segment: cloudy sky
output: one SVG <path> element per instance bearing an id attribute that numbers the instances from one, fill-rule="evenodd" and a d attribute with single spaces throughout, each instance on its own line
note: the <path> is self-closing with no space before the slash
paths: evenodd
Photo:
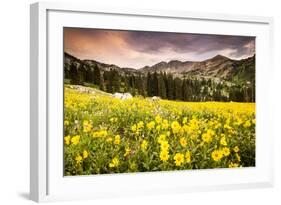
<path id="1" fill-rule="evenodd" d="M 110 64 L 114 64 L 123 67 L 141 68 L 147 65 L 151 66 L 161 61 L 179 60 L 182 61 L 201 61 L 212 57 L 219 54 L 234 59 L 241 59 L 246 58 L 255 54 L 255 38 L 253 37 L 214 35 L 187 34 L 175 33 L 157 32 L 135 31 L 124 31 L 75 28 L 64 28 L 64 51 L 80 59 L 90 59 Z"/>

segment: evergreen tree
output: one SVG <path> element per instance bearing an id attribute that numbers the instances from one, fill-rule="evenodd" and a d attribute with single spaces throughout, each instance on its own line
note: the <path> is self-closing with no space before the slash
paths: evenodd
<path id="1" fill-rule="evenodd" d="M 113 93 L 113 81 L 112 83 L 113 76 L 111 71 L 105 71 L 104 74 L 104 79 L 106 83 L 105 82 L 106 86 L 106 92 L 111 93 Z"/>
<path id="2" fill-rule="evenodd" d="M 147 91 L 147 78 L 144 74 L 142 77 L 143 85 L 144 93 L 144 97 L 147 97 L 148 96 Z"/>
<path id="3" fill-rule="evenodd" d="M 118 92 L 120 92 L 120 77 L 118 71 L 112 69 L 110 72 L 111 72 L 112 78 L 112 89 L 113 87 L 112 91 L 113 93 Z"/>
<path id="4" fill-rule="evenodd" d="M 182 100 L 182 80 L 179 78 L 175 78 L 174 81 L 174 99 L 177 100 Z"/>
<path id="5" fill-rule="evenodd" d="M 166 98 L 168 98 L 168 80 L 166 72 L 164 72 L 163 76 L 164 84 L 165 82 L 165 87 L 166 89 L 165 88 L 166 92 Z"/>
<path id="6" fill-rule="evenodd" d="M 98 66 L 96 66 L 94 67 L 93 76 L 93 83 L 97 85 L 101 84 L 100 83 L 100 77 L 101 73 L 100 75 L 100 70 Z"/>
<path id="7" fill-rule="evenodd" d="M 77 65 L 71 64 L 70 67 L 70 80 L 71 84 L 77 84 L 81 83 L 79 81 L 78 70 L 76 66 Z"/>
<path id="8" fill-rule="evenodd" d="M 168 74 L 167 79 L 167 84 L 166 82 L 167 86 L 166 88 L 167 92 L 167 98 L 170 100 L 174 99 L 174 87 L 173 76 L 170 74 Z"/>
<path id="9" fill-rule="evenodd" d="M 144 96 L 145 96 L 144 84 L 141 74 L 139 74 L 136 79 L 136 87 L 138 91 L 138 94 Z"/>
<path id="10" fill-rule="evenodd" d="M 84 81 L 85 83 L 86 75 L 86 70 L 83 64 L 80 64 L 79 68 L 78 69 L 79 84 L 83 85 Z"/>
<path id="11" fill-rule="evenodd" d="M 188 89 L 187 81 L 185 78 L 182 83 L 182 97 L 184 101 L 188 101 L 189 96 Z"/>
<path id="12" fill-rule="evenodd" d="M 84 81 L 88 83 L 93 83 L 93 73 L 91 67 L 90 67 L 85 64 L 83 64 L 83 69 L 85 73 L 84 76 L 85 74 Z"/>
<path id="13" fill-rule="evenodd" d="M 132 95 L 135 96 L 137 92 L 136 85 L 136 80 L 134 75 L 133 74 L 131 80 L 132 78 Z"/>
<path id="14" fill-rule="evenodd" d="M 66 68 L 66 65 L 64 65 L 64 79 L 70 79 L 71 78 L 70 75 L 70 70 L 67 66 Z"/>
<path id="15" fill-rule="evenodd" d="M 151 72 L 148 72 L 147 77 L 147 95 L 151 97 L 152 95 L 153 97 L 153 86 L 151 85 L 153 84 L 152 80 L 153 82 L 152 77 L 150 73 Z"/>
<path id="16" fill-rule="evenodd" d="M 130 80 L 127 74 L 124 76 L 124 92 L 131 92 L 130 89 Z"/>
<path id="17" fill-rule="evenodd" d="M 161 98 L 166 99 L 167 95 L 166 97 L 166 87 L 165 85 L 163 73 L 162 72 L 159 74 L 158 81 L 158 94 Z"/>
<path id="18" fill-rule="evenodd" d="M 130 85 L 131 89 L 131 93 L 134 97 L 136 94 L 136 84 L 135 80 L 136 82 L 135 77 L 136 76 L 132 75 L 130 77 Z"/>
<path id="19" fill-rule="evenodd" d="M 203 101 L 208 101 L 209 99 L 209 91 L 207 81 L 206 83 L 205 79 L 203 79 L 203 90 L 202 91 Z"/>
<path id="20" fill-rule="evenodd" d="M 105 86 L 104 77 L 102 76 L 104 76 L 102 72 L 100 76 L 100 81 L 99 88 L 100 90 L 105 91 Z"/>
<path id="21" fill-rule="evenodd" d="M 152 82 L 152 96 L 159 96 L 158 83 L 158 75 L 156 71 L 153 73 Z"/>

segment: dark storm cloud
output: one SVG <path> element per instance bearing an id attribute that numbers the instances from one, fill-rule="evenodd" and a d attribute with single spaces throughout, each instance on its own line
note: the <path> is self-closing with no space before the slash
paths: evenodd
<path id="1" fill-rule="evenodd" d="M 201 61 L 212 57 L 218 54 L 226 56 L 233 59 L 240 59 L 255 55 L 255 37 L 233 36 L 220 35 L 198 34 L 189 34 L 177 33 L 157 32 L 135 31 L 101 30 L 97 29 L 64 28 L 64 50 L 81 59 L 94 59 L 102 62 L 115 64 L 124 67 L 130 67 L 139 68 L 148 65 L 152 65 L 161 61 L 177 60 L 186 61 Z"/>
<path id="2" fill-rule="evenodd" d="M 236 58 L 246 55 L 253 55 L 255 51 L 254 48 L 249 46 L 249 45 L 254 43 L 254 38 L 252 37 L 233 36 L 219 35 L 210 35 L 190 34 L 172 33 L 150 32 L 131 32 L 127 37 L 128 42 L 133 45 L 135 49 L 144 52 L 159 52 L 164 48 L 168 48 L 176 52 L 184 53 L 185 52 L 189 53 L 190 52 L 194 53 L 201 54 L 205 52 L 225 50 L 225 49 L 229 49 L 233 50 L 232 56 Z"/>

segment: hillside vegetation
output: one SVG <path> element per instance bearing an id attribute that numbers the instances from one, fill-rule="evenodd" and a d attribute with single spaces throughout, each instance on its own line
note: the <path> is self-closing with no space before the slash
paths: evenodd
<path id="1" fill-rule="evenodd" d="M 191 101 L 195 102 L 206 101 L 222 101 L 226 102 L 230 101 L 241 102 L 255 102 L 255 56 L 241 60 L 233 60 L 220 55 L 214 57 L 201 62 L 193 62 L 189 61 L 183 62 L 179 61 L 161 62 L 152 66 L 146 66 L 140 69 L 126 68 L 121 68 L 115 65 L 102 63 L 92 60 L 81 60 L 65 53 L 64 66 L 64 75 L 66 82 L 73 84 L 92 86 L 109 93 L 122 92 L 129 92 L 134 96 L 139 95 L 146 97 L 159 96 L 163 99 L 183 101 Z"/>

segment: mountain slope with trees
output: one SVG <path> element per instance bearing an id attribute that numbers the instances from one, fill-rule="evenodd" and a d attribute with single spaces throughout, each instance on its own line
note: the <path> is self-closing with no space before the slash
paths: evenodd
<path id="1" fill-rule="evenodd" d="M 66 53 L 64 55 L 64 74 L 65 82 L 67 83 L 91 86 L 110 93 L 121 92 L 129 92 L 133 95 L 140 95 L 145 97 L 158 96 L 164 99 L 188 101 L 226 101 L 249 102 L 255 102 L 255 56 L 241 60 L 233 60 L 223 56 L 219 55 L 201 62 L 193 62 L 189 61 L 183 62 L 179 61 L 161 62 L 151 66 L 146 66 L 140 69 L 126 68 L 121 68 L 112 64 L 107 64 L 92 60 L 81 60 Z"/>

